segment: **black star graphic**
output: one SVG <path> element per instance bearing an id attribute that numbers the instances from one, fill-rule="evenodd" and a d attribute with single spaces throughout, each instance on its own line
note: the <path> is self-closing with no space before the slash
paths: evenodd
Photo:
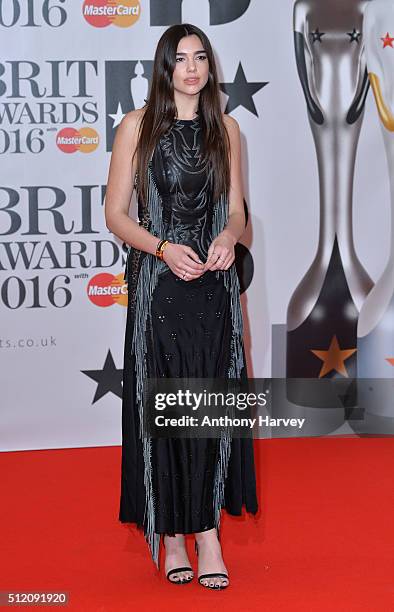
<path id="1" fill-rule="evenodd" d="M 322 42 L 322 38 L 325 34 L 324 32 L 320 32 L 318 27 L 315 31 L 310 33 L 310 34 L 312 37 L 312 43 L 314 43 L 317 41 Z"/>
<path id="2" fill-rule="evenodd" d="M 234 81 L 233 83 L 220 83 L 220 87 L 223 92 L 229 96 L 225 110 L 225 113 L 229 113 L 239 106 L 242 106 L 258 117 L 258 114 L 253 99 L 253 95 L 268 84 L 268 82 L 247 82 L 244 71 L 240 62 L 238 66 Z"/>
<path id="3" fill-rule="evenodd" d="M 86 370 L 81 372 L 93 380 L 98 383 L 92 404 L 108 393 L 111 392 L 121 398 L 122 396 L 122 380 L 123 370 L 116 368 L 111 352 L 108 350 L 103 369 L 101 370 Z"/>
<path id="4" fill-rule="evenodd" d="M 350 43 L 355 42 L 359 43 L 359 39 L 361 36 L 361 32 L 358 31 L 354 28 L 352 32 L 348 32 L 347 34 L 350 38 Z"/>

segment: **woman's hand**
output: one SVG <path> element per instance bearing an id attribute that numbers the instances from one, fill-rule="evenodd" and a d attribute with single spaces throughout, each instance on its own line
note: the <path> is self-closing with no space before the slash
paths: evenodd
<path id="1" fill-rule="evenodd" d="M 207 260 L 204 267 L 204 271 L 211 270 L 213 271 L 218 270 L 226 270 L 231 266 L 235 259 L 235 253 L 234 249 L 236 241 L 232 234 L 226 230 L 223 230 L 211 244 L 209 248 Z"/>
<path id="2" fill-rule="evenodd" d="M 197 279 L 205 272 L 204 265 L 191 247 L 185 245 L 173 243 L 168 243 L 163 250 L 163 259 L 174 274 L 186 281 Z"/>

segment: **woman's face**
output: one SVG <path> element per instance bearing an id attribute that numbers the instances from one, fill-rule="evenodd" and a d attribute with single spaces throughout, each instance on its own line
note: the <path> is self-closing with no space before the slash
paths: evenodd
<path id="1" fill-rule="evenodd" d="M 180 40 L 177 48 L 175 68 L 173 74 L 173 80 L 174 90 L 184 94 L 194 95 L 202 90 L 208 80 L 209 68 L 207 55 L 199 38 L 195 34 L 184 37 Z"/>

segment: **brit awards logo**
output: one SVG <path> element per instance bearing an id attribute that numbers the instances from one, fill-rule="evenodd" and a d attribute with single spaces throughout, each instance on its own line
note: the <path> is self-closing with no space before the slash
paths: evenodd
<path id="1" fill-rule="evenodd" d="M 127 305 L 127 290 L 121 274 L 114 275 L 103 271 L 115 267 L 117 271 L 125 266 L 127 245 L 120 246 L 115 240 L 102 236 L 105 229 L 103 208 L 106 186 L 90 184 L 76 185 L 66 191 L 55 185 L 45 185 L 0 186 L 0 311 L 3 306 L 10 310 L 51 308 L 62 309 L 71 305 L 74 294 L 80 299 L 86 294 L 85 281 L 93 271 L 98 271 L 91 279 L 88 292 L 89 298 L 94 304 L 103 306 L 114 304 Z"/>
<path id="2" fill-rule="evenodd" d="M 126 113 L 132 110 L 143 107 L 148 96 L 150 83 L 152 75 L 153 61 L 149 60 L 134 60 L 130 61 L 105 61 L 105 68 L 106 90 L 106 150 L 111 152 L 116 129 L 119 124 Z"/>
<path id="3" fill-rule="evenodd" d="M 106 150 L 111 153 L 116 129 L 127 112 L 143 107 L 148 96 L 153 68 L 153 60 L 135 60 L 131 61 L 105 61 L 106 96 Z M 230 113 L 238 107 L 242 107 L 256 116 L 259 116 L 254 100 L 254 95 L 267 86 L 269 82 L 256 82 L 247 80 L 242 64 L 239 62 L 233 81 L 218 84 L 221 90 L 227 98 L 225 112 Z"/>
<path id="4" fill-rule="evenodd" d="M 98 134 L 90 126 L 98 121 L 98 105 L 94 95 L 98 88 L 98 61 L 81 59 L 65 60 L 58 59 L 33 61 L 27 60 L 7 60 L 0 63 L 0 154 L 40 154 L 50 145 L 55 148 L 59 143 L 59 126 L 68 127 L 67 138 L 75 139 L 72 143 L 81 151 L 86 144 L 98 146 Z M 79 128 L 73 128 L 76 123 Z M 53 134 L 57 134 L 56 141 Z"/>

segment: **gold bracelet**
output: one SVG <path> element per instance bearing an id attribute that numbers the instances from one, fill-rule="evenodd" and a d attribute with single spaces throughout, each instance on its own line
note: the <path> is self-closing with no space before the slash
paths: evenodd
<path id="1" fill-rule="evenodd" d="M 170 241 L 166 240 L 162 240 L 158 243 L 156 251 L 156 257 L 157 257 L 162 260 L 163 260 L 163 253 L 164 249 L 168 243 Z"/>

